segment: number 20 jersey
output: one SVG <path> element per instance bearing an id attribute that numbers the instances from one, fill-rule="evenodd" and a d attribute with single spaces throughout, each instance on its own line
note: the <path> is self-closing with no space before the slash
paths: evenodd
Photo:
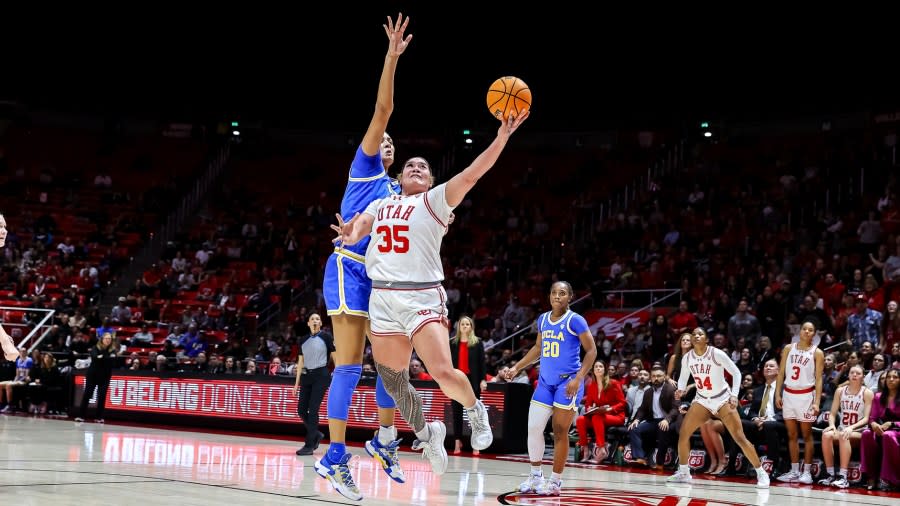
<path id="1" fill-rule="evenodd" d="M 453 207 L 448 204 L 445 196 L 446 182 L 422 194 L 409 196 L 394 195 L 371 203 L 364 213 L 374 216 L 370 241 L 366 251 L 366 269 L 369 279 L 390 282 L 443 282 L 444 275 L 440 254 L 440 248 Z"/>
<path id="2" fill-rule="evenodd" d="M 540 356 L 540 376 L 547 383 L 551 385 L 560 383 L 561 376 L 575 375 L 581 367 L 580 355 L 581 345 L 579 335 L 589 329 L 587 322 L 581 315 L 569 310 L 558 321 L 552 321 L 551 312 L 543 313 L 538 320 L 538 332 L 542 338 L 542 348 Z"/>

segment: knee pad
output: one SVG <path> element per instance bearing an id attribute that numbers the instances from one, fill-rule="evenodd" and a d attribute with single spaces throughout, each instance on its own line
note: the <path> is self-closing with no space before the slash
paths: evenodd
<path id="1" fill-rule="evenodd" d="M 544 437 L 544 433 L 547 423 L 552 415 L 552 408 L 532 402 L 530 405 L 528 419 L 528 439 L 527 443 L 530 462 L 540 462 L 543 458 L 545 448 Z"/>
<path id="2" fill-rule="evenodd" d="M 329 419 L 347 420 L 352 396 L 361 375 L 362 365 L 345 365 L 334 368 L 331 384 L 328 395 L 327 414 Z"/>
<path id="3" fill-rule="evenodd" d="M 396 408 L 396 404 L 394 400 L 385 388 L 381 375 L 378 375 L 376 379 L 376 403 L 379 408 L 393 409 Z"/>

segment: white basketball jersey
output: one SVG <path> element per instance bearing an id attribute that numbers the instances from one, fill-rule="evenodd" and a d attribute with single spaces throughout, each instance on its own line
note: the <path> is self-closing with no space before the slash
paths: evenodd
<path id="1" fill-rule="evenodd" d="M 709 345 L 706 351 L 701 357 L 692 350 L 685 355 L 683 367 L 694 379 L 698 395 L 709 398 L 720 394 L 725 390 L 732 387 L 725 382 L 724 373 L 729 364 L 736 370 L 737 369 L 725 352 Z M 735 372 L 730 371 L 733 377 Z"/>
<path id="2" fill-rule="evenodd" d="M 802 350 L 798 349 L 798 344 L 793 344 L 788 354 L 785 366 L 785 374 L 784 385 L 792 389 L 805 389 L 814 386 L 816 382 L 815 373 L 815 355 L 816 347 L 812 346 L 806 350 Z"/>
<path id="3" fill-rule="evenodd" d="M 446 182 L 424 193 L 412 196 L 395 195 L 372 202 L 364 212 L 375 217 L 365 258 L 367 274 L 372 280 L 394 282 L 441 282 L 444 278 L 440 254 L 441 243 L 446 230 L 452 207 L 447 204 L 445 196 Z"/>
<path id="4" fill-rule="evenodd" d="M 848 385 L 843 387 L 840 404 L 838 425 L 840 430 L 856 423 L 862 418 L 864 409 L 864 398 L 865 386 L 860 387 L 858 392 L 852 394 L 849 392 L 850 386 Z"/>

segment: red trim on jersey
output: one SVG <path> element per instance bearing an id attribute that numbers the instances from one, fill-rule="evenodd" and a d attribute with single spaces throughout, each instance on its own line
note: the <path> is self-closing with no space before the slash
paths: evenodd
<path id="1" fill-rule="evenodd" d="M 793 389 L 789 387 L 785 386 L 784 387 L 784 391 L 789 393 L 796 394 L 804 394 L 812 392 L 815 390 L 815 387 L 813 386 L 807 388 L 799 389 Z"/>
<path id="2" fill-rule="evenodd" d="M 440 284 L 428 287 L 418 288 L 395 288 L 377 287 L 373 286 L 372 289 L 375 290 L 380 290 L 403 291 L 418 291 L 435 289 L 441 286 Z"/>
<path id="3" fill-rule="evenodd" d="M 436 322 L 443 324 L 445 327 L 449 327 L 449 320 L 442 315 L 441 316 L 425 320 L 421 323 L 412 331 L 411 336 L 412 338 L 424 326 L 429 323 Z"/>
<path id="4" fill-rule="evenodd" d="M 379 337 L 398 336 L 400 336 L 409 337 L 402 333 L 388 332 L 384 333 L 378 332 L 375 331 L 370 329 L 370 333 L 372 336 Z"/>
<path id="5" fill-rule="evenodd" d="M 446 229 L 447 225 L 442 222 L 438 217 L 430 205 L 428 199 L 428 192 L 425 192 L 423 200 L 425 204 L 426 208 L 431 215 L 440 225 Z"/>

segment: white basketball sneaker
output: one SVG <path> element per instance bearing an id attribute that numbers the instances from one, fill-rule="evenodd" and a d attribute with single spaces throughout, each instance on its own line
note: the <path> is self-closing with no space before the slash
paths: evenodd
<path id="1" fill-rule="evenodd" d="M 430 434 L 429 439 L 425 441 L 414 440 L 412 447 L 413 451 L 423 450 L 423 457 L 428 459 L 432 467 L 434 473 L 440 475 L 445 473 L 448 465 L 448 456 L 444 444 L 446 433 L 446 427 L 443 422 L 437 420 L 428 423 Z"/>
<path id="2" fill-rule="evenodd" d="M 544 482 L 544 478 L 542 474 L 530 474 L 528 478 L 520 484 L 518 490 L 523 493 L 533 493 L 537 492 L 539 488 L 541 488 Z"/>
<path id="3" fill-rule="evenodd" d="M 481 401 L 477 400 L 475 406 L 471 409 L 466 409 L 471 428 L 470 444 L 474 450 L 481 450 L 485 449 L 491 445 L 493 441 L 493 435 L 489 422 L 487 409 Z"/>

